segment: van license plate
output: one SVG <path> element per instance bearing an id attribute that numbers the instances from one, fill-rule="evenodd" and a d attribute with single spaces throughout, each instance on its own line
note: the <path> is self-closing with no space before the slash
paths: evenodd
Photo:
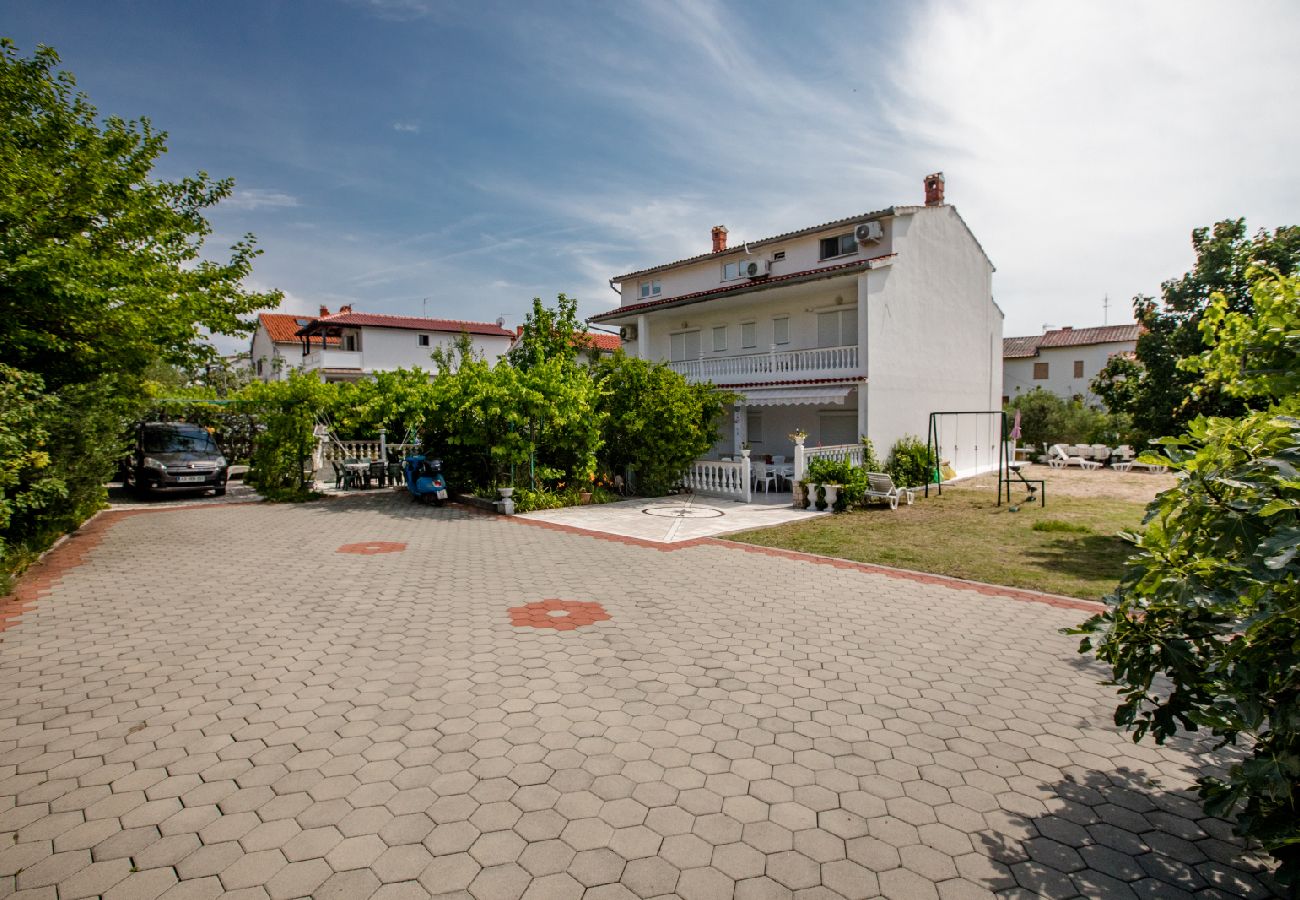
<path id="1" fill-rule="evenodd" d="M 199 483 L 206 480 L 206 476 L 200 476 L 179 476 L 176 480 L 181 483 Z"/>
<path id="2" fill-rule="evenodd" d="M 436 493 L 436 497 L 439 499 L 447 499 L 447 490 L 438 490 Z"/>

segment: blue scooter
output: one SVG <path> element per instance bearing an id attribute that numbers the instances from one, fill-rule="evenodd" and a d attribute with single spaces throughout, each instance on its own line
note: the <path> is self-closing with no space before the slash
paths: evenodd
<path id="1" fill-rule="evenodd" d="M 422 455 L 411 455 L 404 460 L 403 469 L 406 485 L 414 500 L 421 501 L 431 500 L 438 506 L 443 506 L 448 496 L 448 492 L 442 470 L 442 461 L 438 459 L 430 459 Z"/>

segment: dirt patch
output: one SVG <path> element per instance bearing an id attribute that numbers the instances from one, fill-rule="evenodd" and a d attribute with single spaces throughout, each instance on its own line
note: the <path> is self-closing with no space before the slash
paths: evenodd
<path id="1" fill-rule="evenodd" d="M 1118 499 L 1147 503 L 1158 493 L 1171 487 L 1176 483 L 1176 476 L 1170 473 L 1122 472 L 1105 468 L 1096 470 L 1057 469 L 1044 465 L 1033 465 L 1023 470 L 1027 479 L 1045 481 L 1048 498 L 1055 496 L 1089 497 Z M 996 487 L 996 476 L 991 474 L 959 482 L 960 486 L 994 491 Z M 1017 497 L 1024 491 L 1013 482 L 1012 497 Z"/>

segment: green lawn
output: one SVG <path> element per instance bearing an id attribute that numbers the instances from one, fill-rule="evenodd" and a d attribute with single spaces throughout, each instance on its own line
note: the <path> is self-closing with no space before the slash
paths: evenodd
<path id="1" fill-rule="evenodd" d="M 1046 511 L 1035 504 L 1022 504 L 1015 513 L 1005 504 L 998 508 L 991 491 L 949 487 L 940 498 L 933 489 L 928 500 L 919 494 L 914 506 L 891 511 L 887 505 L 727 536 L 731 540 L 782 548 L 1094 600 L 1109 592 L 1115 585 L 1132 546 L 1115 536 L 1119 530 L 1138 530 L 1145 505 L 1131 500 L 1050 495 Z M 1024 498 L 1017 490 L 1012 502 Z"/>

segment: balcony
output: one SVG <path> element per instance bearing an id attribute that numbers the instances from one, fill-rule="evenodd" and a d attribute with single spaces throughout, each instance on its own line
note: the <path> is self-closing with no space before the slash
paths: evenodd
<path id="1" fill-rule="evenodd" d="M 668 366 L 692 382 L 739 383 L 751 381 L 776 381 L 845 376 L 858 373 L 858 346 L 841 346 L 837 347 L 782 351 L 671 362 Z"/>
<path id="2" fill-rule="evenodd" d="M 314 349 L 304 357 L 302 367 L 306 370 L 318 370 L 322 369 L 341 370 L 352 370 L 361 371 L 363 367 L 362 360 L 363 354 L 359 351 L 346 351 L 326 348 L 326 349 Z"/>

